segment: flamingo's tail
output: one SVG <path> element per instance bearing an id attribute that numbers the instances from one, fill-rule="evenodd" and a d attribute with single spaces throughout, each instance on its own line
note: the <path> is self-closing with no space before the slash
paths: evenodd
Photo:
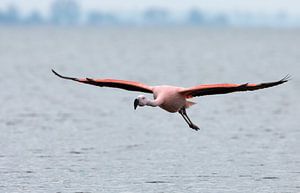
<path id="1" fill-rule="evenodd" d="M 197 104 L 194 102 L 190 101 L 186 101 L 185 108 L 187 108 L 192 107 L 190 106 Z"/>

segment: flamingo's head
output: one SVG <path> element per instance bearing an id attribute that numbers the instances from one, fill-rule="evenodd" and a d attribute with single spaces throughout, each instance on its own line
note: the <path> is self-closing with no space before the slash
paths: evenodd
<path id="1" fill-rule="evenodd" d="M 134 101 L 134 109 L 138 108 L 136 107 L 139 106 L 145 106 L 146 105 L 148 101 L 146 97 L 143 95 L 139 95 Z"/>

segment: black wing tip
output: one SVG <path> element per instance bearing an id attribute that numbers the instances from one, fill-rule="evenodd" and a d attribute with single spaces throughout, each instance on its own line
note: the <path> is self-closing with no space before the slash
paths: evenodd
<path id="1" fill-rule="evenodd" d="M 292 80 L 292 76 L 289 74 L 288 74 L 278 82 L 284 83 L 289 81 Z"/>
<path id="2" fill-rule="evenodd" d="M 63 76 L 59 74 L 53 69 L 50 70 L 57 76 L 61 78 L 63 78 Z"/>
<path id="3" fill-rule="evenodd" d="M 57 76 L 61 78 L 66 79 L 78 81 L 78 79 L 76 78 L 69 77 L 63 76 L 58 73 L 53 69 L 50 70 Z"/>

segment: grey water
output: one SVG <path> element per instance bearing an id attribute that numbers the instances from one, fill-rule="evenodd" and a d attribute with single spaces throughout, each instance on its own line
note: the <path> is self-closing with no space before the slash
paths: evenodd
<path id="1" fill-rule="evenodd" d="M 43 28 L 1 27 L 0 32 L 0 100 L 1 104 L 0 117 L 0 192 L 92 192 L 127 192 L 172 192 L 273 193 L 300 192 L 300 102 L 300 29 L 234 29 L 212 28 L 137 28 Z M 292 81 L 279 86 L 254 92 L 202 97 L 192 99 L 198 104 L 188 110 L 189 117 L 202 129 L 197 132 L 189 128 L 179 114 L 168 113 L 158 108 L 144 107 L 133 111 L 133 100 L 139 93 L 107 88 L 101 88 L 60 79 L 51 73 L 51 67 L 63 74 L 76 77 L 113 78 L 138 81 L 151 85 L 167 84 L 187 87 L 207 83 L 255 83 L 279 80 L 287 74 L 292 74 Z"/>

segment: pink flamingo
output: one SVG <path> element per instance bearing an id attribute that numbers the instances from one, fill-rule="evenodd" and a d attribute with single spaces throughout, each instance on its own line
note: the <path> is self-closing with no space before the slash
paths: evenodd
<path id="1" fill-rule="evenodd" d="M 52 72 L 59 77 L 65 79 L 76 81 L 82 83 L 89 84 L 102 87 L 110 87 L 128 90 L 153 94 L 154 100 L 148 99 L 143 95 L 139 95 L 134 101 L 134 110 L 139 106 L 149 106 L 156 107 L 158 106 L 167 111 L 171 113 L 178 112 L 184 119 L 191 129 L 199 130 L 199 127 L 192 122 L 186 113 L 186 109 L 195 104 L 196 103 L 186 100 L 193 97 L 200 96 L 220 94 L 225 94 L 233 92 L 244 91 L 251 91 L 255 90 L 262 89 L 279 85 L 288 81 L 290 77 L 289 75 L 278 81 L 256 84 L 248 84 L 250 83 L 242 84 L 204 84 L 188 88 L 179 87 L 175 86 L 164 85 L 158 86 L 150 86 L 137 82 L 124 80 L 110 79 L 102 79 L 80 78 L 75 78 L 63 76 L 59 74 L 52 69 Z"/>

